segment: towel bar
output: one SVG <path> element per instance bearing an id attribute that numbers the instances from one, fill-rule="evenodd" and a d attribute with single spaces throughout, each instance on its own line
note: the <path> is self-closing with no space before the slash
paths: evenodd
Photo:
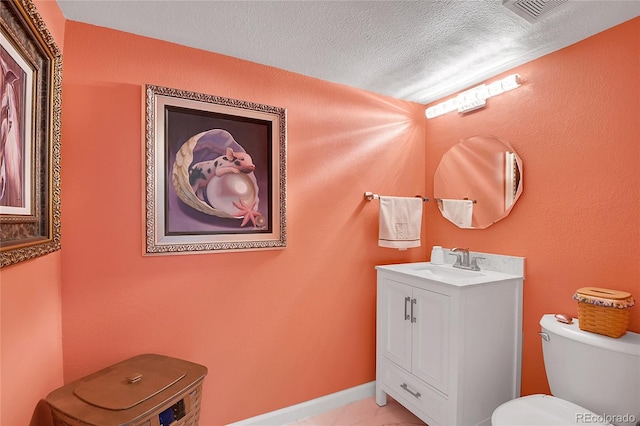
<path id="1" fill-rule="evenodd" d="M 471 202 L 474 204 L 478 203 L 477 202 L 477 200 L 466 198 L 462 199 L 465 200 L 473 201 Z M 440 202 L 443 200 L 440 198 L 435 198 L 436 202 Z"/>
<path id="2" fill-rule="evenodd" d="M 366 192 L 365 191 L 364 196 L 368 201 L 376 200 L 374 199 L 379 199 L 380 197 L 379 195 L 372 192 Z M 420 198 L 424 201 L 422 202 L 427 202 L 431 200 L 427 197 L 424 197 L 420 195 L 416 195 L 415 197 Z"/>

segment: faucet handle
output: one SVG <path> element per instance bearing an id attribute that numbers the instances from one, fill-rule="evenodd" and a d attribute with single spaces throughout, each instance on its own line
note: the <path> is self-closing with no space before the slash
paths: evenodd
<path id="1" fill-rule="evenodd" d="M 455 266 L 456 265 L 461 265 L 462 263 L 462 255 L 457 253 L 453 253 L 454 248 L 453 250 L 452 248 L 451 252 L 448 253 L 448 255 L 452 256 L 456 256 Z"/>
<path id="2" fill-rule="evenodd" d="M 482 257 L 473 257 L 471 260 L 471 266 L 474 270 L 479 271 L 480 269 L 480 268 L 477 263 L 478 260 L 483 260 L 486 258 Z"/>

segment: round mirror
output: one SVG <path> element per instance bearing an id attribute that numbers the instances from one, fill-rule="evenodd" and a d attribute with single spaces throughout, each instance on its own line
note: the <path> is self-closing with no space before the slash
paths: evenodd
<path id="1" fill-rule="evenodd" d="M 522 192 L 522 161 L 508 142 L 492 136 L 476 136 L 460 141 L 444 154 L 434 176 L 434 197 L 443 216 L 461 228 L 483 229 L 507 216 Z"/>

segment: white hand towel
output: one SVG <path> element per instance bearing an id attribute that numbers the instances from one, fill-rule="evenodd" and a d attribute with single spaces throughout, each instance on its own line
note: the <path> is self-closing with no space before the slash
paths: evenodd
<path id="1" fill-rule="evenodd" d="M 471 228 L 473 209 L 473 200 L 443 199 L 441 201 L 441 211 L 444 217 L 461 228 Z"/>
<path id="2" fill-rule="evenodd" d="M 423 199 L 415 197 L 395 197 L 379 196 L 379 246 L 390 248 L 405 249 L 409 248 L 420 247 L 421 243 L 420 238 L 421 234 L 422 212 Z"/>

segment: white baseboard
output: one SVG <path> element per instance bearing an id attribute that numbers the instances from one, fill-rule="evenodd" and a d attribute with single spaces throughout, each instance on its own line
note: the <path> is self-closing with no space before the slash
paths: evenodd
<path id="1" fill-rule="evenodd" d="M 230 426 L 246 426 L 250 425 L 271 426 L 281 426 L 303 418 L 323 413 L 372 396 L 375 394 L 375 380 L 368 383 L 354 387 L 281 409 L 237 422 L 227 425 Z"/>

